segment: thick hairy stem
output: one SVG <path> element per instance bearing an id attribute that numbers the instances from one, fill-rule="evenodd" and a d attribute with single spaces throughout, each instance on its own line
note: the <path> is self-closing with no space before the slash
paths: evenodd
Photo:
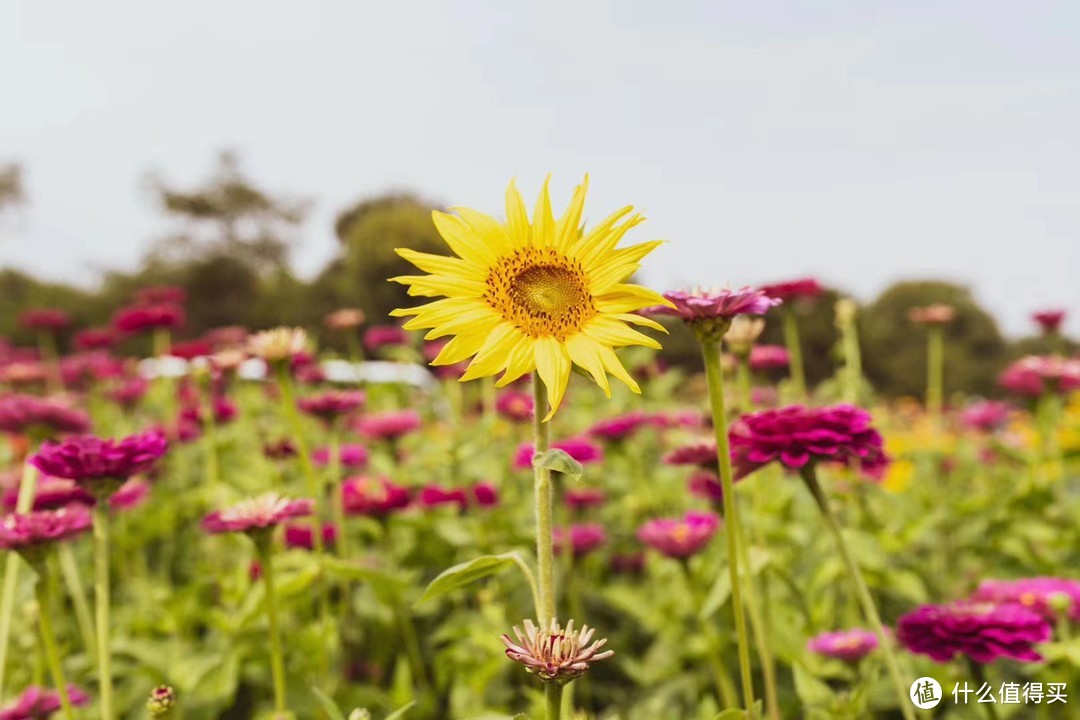
<path id="1" fill-rule="evenodd" d="M 550 470 L 545 467 L 535 467 L 534 472 L 534 484 L 538 575 L 540 607 L 538 609 L 538 617 L 541 627 L 546 628 L 556 616 L 553 540 L 553 489 Z M 539 454 L 547 452 L 550 448 L 549 426 L 542 419 L 547 400 L 544 384 L 537 373 L 533 379 L 534 399 L 534 453 Z"/>

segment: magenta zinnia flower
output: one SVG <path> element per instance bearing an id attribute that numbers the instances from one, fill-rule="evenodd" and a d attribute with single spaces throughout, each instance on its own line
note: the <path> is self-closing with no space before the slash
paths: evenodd
<path id="1" fill-rule="evenodd" d="M 410 499 L 407 490 L 384 478 L 374 478 L 359 476 L 344 480 L 341 489 L 345 511 L 352 515 L 384 516 L 394 511 L 407 507 Z"/>
<path id="2" fill-rule="evenodd" d="M 572 458 L 583 465 L 601 462 L 603 458 L 603 448 L 596 444 L 584 438 L 570 438 L 565 440 L 552 443 L 551 447 L 565 452 Z M 532 459 L 535 453 L 533 443 L 523 443 L 518 448 L 514 461 L 514 468 L 520 470 L 532 468 Z"/>
<path id="3" fill-rule="evenodd" d="M 594 523 L 572 524 L 569 529 L 562 527 L 555 527 L 553 533 L 553 549 L 556 554 L 561 554 L 569 543 L 574 558 L 580 558 L 604 545 L 607 541 L 607 534 L 602 525 Z"/>
<path id="4" fill-rule="evenodd" d="M 318 396 L 302 398 L 297 401 L 299 409 L 308 414 L 328 422 L 344 416 L 361 408 L 365 402 L 365 394 L 361 391 L 331 391 Z"/>
<path id="5" fill-rule="evenodd" d="M 681 518 L 662 518 L 650 520 L 640 527 L 637 534 L 641 542 L 672 558 L 685 558 L 697 553 L 705 547 L 718 530 L 720 522 L 718 516 L 713 513 L 690 511 Z"/>
<path id="6" fill-rule="evenodd" d="M 88 328 L 77 333 L 74 337 L 74 343 L 77 348 L 81 350 L 94 350 L 111 348 L 115 344 L 117 339 L 115 334 L 110 328 Z"/>
<path id="7" fill-rule="evenodd" d="M 970 599 L 974 601 L 988 601 L 998 603 L 1016 603 L 1033 610 L 1048 620 L 1054 620 L 1062 613 L 1075 620 L 1080 620 L 1080 581 L 1054 577 L 1034 577 L 1015 580 L 986 580 L 980 584 Z"/>
<path id="8" fill-rule="evenodd" d="M 291 523 L 284 526 L 284 542 L 286 547 L 310 550 L 314 549 L 314 539 L 315 535 L 313 527 L 307 524 Z M 322 543 L 324 547 L 332 547 L 337 541 L 337 527 L 331 523 L 322 524 Z"/>
<path id="9" fill-rule="evenodd" d="M 749 368 L 756 372 L 761 372 L 766 370 L 787 368 L 790 362 L 789 353 L 785 347 L 776 345 L 759 345 L 752 347 L 749 356 Z"/>
<path id="10" fill-rule="evenodd" d="M 564 494 L 564 501 L 567 506 L 573 510 L 577 511 L 581 511 L 587 508 L 602 505 L 605 501 L 605 493 L 600 488 L 567 488 Z"/>
<path id="11" fill-rule="evenodd" d="M 37 483 L 32 510 L 54 510 L 68 505 L 72 503 L 80 503 L 84 505 L 92 505 L 94 501 L 93 497 L 76 483 L 70 480 L 46 476 L 42 476 Z M 13 512 L 17 505 L 21 480 L 17 478 L 4 492 L 3 501 L 4 507 Z"/>
<path id="12" fill-rule="evenodd" d="M 649 424 L 649 416 L 641 411 L 634 411 L 626 414 L 598 422 L 589 429 L 588 434 L 601 439 L 611 441 L 620 441 L 629 437 L 642 427 Z"/>
<path id="13" fill-rule="evenodd" d="M 732 425 L 730 433 L 731 448 L 737 476 L 742 477 L 773 461 L 778 461 L 790 470 L 799 470 L 816 462 L 848 463 L 856 460 L 864 472 L 876 478 L 881 475 L 888 463 L 883 447 L 881 435 L 872 427 L 870 413 L 851 405 L 811 408 L 796 405 L 744 415 Z"/>
<path id="14" fill-rule="evenodd" d="M 50 308 L 32 308 L 22 312 L 19 317 L 19 323 L 23 328 L 40 331 L 55 332 L 65 329 L 70 323 L 70 316 L 62 310 Z"/>
<path id="15" fill-rule="evenodd" d="M 445 488 L 434 484 L 425 486 L 421 489 L 417 498 L 417 502 L 424 507 L 431 508 L 447 505 L 455 505 L 462 510 L 467 507 L 469 499 L 467 491 L 460 488 Z"/>
<path id="16" fill-rule="evenodd" d="M 229 508 L 211 513 L 202 520 L 202 527 L 207 531 L 213 533 L 238 532 L 250 532 L 271 529 L 287 520 L 311 515 L 314 508 L 314 501 L 307 499 L 292 499 L 273 493 L 268 493 L 261 496 L 243 501 Z"/>
<path id="17" fill-rule="evenodd" d="M 1033 645 L 1050 640 L 1051 627 L 1044 618 L 1034 611 L 1017 604 L 961 601 L 946 605 L 925 605 L 900 618 L 897 628 L 897 639 L 912 652 L 925 655 L 940 663 L 950 662 L 956 654 L 964 655 L 978 663 L 986 664 L 1002 657 L 1024 662 L 1040 662 L 1042 658 Z"/>
<path id="18" fill-rule="evenodd" d="M 688 323 L 716 320 L 730 320 L 739 315 L 762 315 L 772 307 L 781 304 L 781 300 L 767 296 L 762 290 L 746 287 L 737 290 L 725 289 L 705 289 L 699 288 L 689 291 L 680 290 L 664 293 L 664 297 L 672 303 L 675 307 L 658 306 L 649 310 L 650 314 L 656 314 L 676 316 Z"/>
<path id="19" fill-rule="evenodd" d="M 419 429 L 422 425 L 420 414 L 414 410 L 400 410 L 366 415 L 356 422 L 356 429 L 361 435 L 374 440 L 395 440 Z"/>
<path id="20" fill-rule="evenodd" d="M 408 336 L 405 330 L 397 326 L 388 325 L 390 326 L 374 326 L 370 327 L 363 333 L 362 342 L 365 348 L 370 351 L 375 351 L 386 346 L 394 346 L 407 344 L 408 340 Z"/>
<path id="21" fill-rule="evenodd" d="M 775 283 L 762 286 L 761 291 L 770 298 L 778 299 L 786 303 L 798 300 L 816 298 L 823 293 L 824 289 L 816 279 L 810 278 L 803 278 L 794 280 Z"/>
<path id="22" fill-rule="evenodd" d="M 515 422 L 529 422 L 533 417 L 534 400 L 530 393 L 513 390 L 506 390 L 498 396 L 496 402 L 496 409 L 499 414 Z"/>
<path id="23" fill-rule="evenodd" d="M 61 709 L 60 694 L 56 691 L 33 685 L 26 688 L 20 697 L 13 703 L 0 709 L 0 720 L 42 720 L 57 712 Z M 73 684 L 68 684 L 67 689 L 69 702 L 74 706 L 85 706 L 89 701 L 89 695 Z"/>
<path id="24" fill-rule="evenodd" d="M 110 489 L 115 492 L 120 482 L 136 474 L 147 471 L 163 457 L 168 445 L 165 437 L 160 431 L 153 430 L 119 439 L 102 439 L 91 436 L 76 437 L 60 442 L 46 442 L 29 461 L 45 474 L 75 480 L 93 493 L 102 481 L 115 481 L 117 486 Z"/>
<path id="25" fill-rule="evenodd" d="M 348 469 L 357 469 L 366 466 L 370 455 L 366 447 L 357 443 L 346 443 L 339 447 L 338 460 L 342 467 Z M 311 456 L 314 463 L 321 466 L 328 466 L 331 461 L 331 448 L 323 447 L 313 451 Z"/>
<path id="26" fill-rule="evenodd" d="M 11 513 L 0 519 L 0 548 L 11 550 L 26 551 L 80 534 L 90 529 L 92 524 L 91 516 L 85 505 L 73 504 L 54 510 L 33 511 L 25 514 Z"/>
<path id="27" fill-rule="evenodd" d="M 149 382 L 145 379 L 141 377 L 135 377 L 125 381 L 110 391 L 109 395 L 112 400 L 122 407 L 130 410 L 136 406 L 149 390 Z"/>
<path id="28" fill-rule="evenodd" d="M 470 490 L 473 500 L 478 507 L 491 507 L 496 506 L 499 502 L 499 493 L 497 487 L 491 483 L 485 481 L 474 484 Z"/>
<path id="29" fill-rule="evenodd" d="M 700 470 L 691 475 L 688 481 L 688 488 L 691 494 L 717 505 L 721 504 L 723 500 L 723 493 L 721 481 L 714 472 L 705 470 Z"/>
<path id="30" fill-rule="evenodd" d="M 1080 388 L 1080 360 L 1055 356 L 1028 356 L 1015 362 L 1006 369 L 999 378 L 999 384 L 1009 391 L 1022 395 L 1036 397 L 1048 392 L 1064 394 Z"/>
<path id="31" fill-rule="evenodd" d="M 186 320 L 183 308 L 173 304 L 160 304 L 156 305 L 131 307 L 122 309 L 113 317 L 113 326 L 118 330 L 127 334 L 136 334 L 161 329 L 176 329 L 182 327 Z"/>
<path id="32" fill-rule="evenodd" d="M 859 629 L 837 631 L 822 633 L 810 639 L 807 645 L 808 650 L 817 654 L 851 663 L 857 662 L 877 648 L 879 644 L 877 636 L 872 632 Z"/>
<path id="33" fill-rule="evenodd" d="M 1033 313 L 1032 318 L 1039 326 L 1044 334 L 1051 335 L 1058 333 L 1065 319 L 1067 314 L 1064 309 L 1050 309 Z"/>
<path id="34" fill-rule="evenodd" d="M 699 441 L 679 447 L 668 453 L 663 459 L 664 464 L 679 466 L 688 465 L 718 471 L 719 465 L 716 443 L 709 441 Z"/>
<path id="35" fill-rule="evenodd" d="M 39 433 L 43 435 L 69 434 L 86 432 L 90 426 L 89 417 L 82 412 L 68 407 L 59 403 L 27 395 L 13 394 L 0 397 L 0 432 L 15 434 Z"/>
<path id="36" fill-rule="evenodd" d="M 965 427 L 989 433 L 1001 429 L 1007 424 L 1012 413 L 1012 408 L 1008 403 L 997 401 L 983 401 L 973 403 L 964 409 L 960 414 L 960 421 Z"/>

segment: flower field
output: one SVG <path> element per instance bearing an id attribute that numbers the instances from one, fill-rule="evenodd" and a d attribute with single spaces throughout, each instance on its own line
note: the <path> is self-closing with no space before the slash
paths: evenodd
<path id="1" fill-rule="evenodd" d="M 838 372 L 811 388 L 799 325 L 807 309 L 827 301 L 813 278 L 735 289 L 647 289 L 633 279 L 660 242 L 630 243 L 643 219 L 629 207 L 587 224 L 585 182 L 563 210 L 553 209 L 545 186 L 533 211 L 511 184 L 501 218 L 465 208 L 433 215 L 445 255 L 398 249 L 417 273 L 393 277 L 416 301 L 384 318 L 345 308 L 326 317 L 324 328 L 218 329 L 197 340 L 178 340 L 188 299 L 178 287 L 144 287 L 106 328 L 79 328 L 71 348 L 57 349 L 71 319 L 56 308 L 27 308 L 19 319 L 38 344 L 0 347 L 3 578 L 0 597 L 0 720 L 99 718 L 406 720 L 699 720 L 916 717 L 965 718 L 1066 718 L 1080 702 L 1080 463 L 1080 365 L 1060 331 L 1063 310 L 1034 316 L 1053 352 L 1018 359 L 1001 374 L 994 399 L 945 393 L 943 378 L 955 308 L 942 304 L 908 308 L 926 344 L 927 385 L 924 397 L 888 402 L 863 378 L 855 301 L 836 302 Z M 701 354 L 690 365 L 669 367 L 656 354 L 674 329 L 689 330 Z M 149 359 L 124 355 L 114 348 L 120 337 L 148 339 Z M 782 326 L 784 345 L 759 343 L 767 315 Z M 320 349 L 316 332 L 339 342 Z"/>

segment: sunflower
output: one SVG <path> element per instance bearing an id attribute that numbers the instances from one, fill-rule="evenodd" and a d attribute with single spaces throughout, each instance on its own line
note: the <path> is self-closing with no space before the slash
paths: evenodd
<path id="1" fill-rule="evenodd" d="M 409 295 L 442 298 L 416 307 L 395 310 L 390 314 L 397 317 L 414 316 L 404 326 L 406 330 L 428 329 L 427 340 L 453 335 L 431 364 L 452 365 L 472 357 L 462 381 L 503 373 L 496 385 L 503 386 L 535 370 L 546 387 L 550 410 L 545 420 L 549 420 L 561 403 L 573 364 L 581 367 L 610 398 L 609 373 L 639 394 L 640 389 L 616 355 L 613 348 L 635 345 L 659 348 L 659 343 L 630 326 L 635 325 L 663 331 L 662 325 L 634 311 L 670 303 L 654 291 L 625 282 L 640 266 L 640 260 L 664 241 L 652 241 L 617 249 L 625 233 L 645 219 L 628 206 L 613 213 L 589 231 L 582 230 L 582 215 L 588 183 L 587 175 L 560 219 L 554 219 L 546 180 L 530 222 L 522 197 L 512 181 L 506 193 L 506 223 L 468 208 L 452 208 L 453 214 L 433 212 L 433 223 L 456 256 L 439 256 L 398 248 L 397 253 L 429 275 L 399 276 L 390 279 L 409 286 Z"/>

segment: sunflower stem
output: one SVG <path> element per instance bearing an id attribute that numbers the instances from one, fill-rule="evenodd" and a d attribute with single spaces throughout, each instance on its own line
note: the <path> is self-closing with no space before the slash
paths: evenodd
<path id="1" fill-rule="evenodd" d="M 48 581 L 47 572 L 47 564 L 42 562 L 37 569 L 38 577 L 35 586 L 35 592 L 39 608 L 40 633 L 46 661 L 54 684 L 58 693 L 62 710 L 66 720 L 75 720 L 60 659 L 56 644 L 51 615 L 54 603 L 52 596 L 51 585 Z"/>
<path id="2" fill-rule="evenodd" d="M 806 383 L 797 318 L 792 308 L 785 304 L 782 308 L 784 336 L 789 355 L 789 361 L 790 375 L 795 402 L 805 402 L 807 393 Z"/>
<path id="3" fill-rule="evenodd" d="M 540 604 L 537 609 L 538 619 L 542 628 L 547 628 L 556 616 L 553 539 L 553 487 L 549 468 L 536 466 L 534 470 L 534 482 L 538 575 Z M 546 388 L 539 374 L 535 372 L 533 380 L 534 406 L 534 454 L 545 454 L 550 448 L 549 426 L 543 419 L 543 409 L 546 405 Z"/>
<path id="4" fill-rule="evenodd" d="M 731 594 L 738 644 L 738 652 L 744 705 L 751 719 L 757 716 L 750 655 L 750 648 L 740 579 L 738 546 L 739 526 L 738 510 L 734 490 L 733 472 L 731 463 L 721 364 L 720 345 L 718 338 L 699 337 L 706 372 L 712 418 L 714 427 L 723 497 L 723 510 L 727 527 L 724 534 L 727 542 L 728 566 L 731 585 Z"/>
<path id="5" fill-rule="evenodd" d="M 286 687 L 283 650 L 281 636 L 277 603 L 273 562 L 272 536 L 270 532 L 264 531 L 252 535 L 260 560 L 266 596 L 266 606 L 269 629 L 269 636 L 275 712 L 280 715 L 286 713 Z"/>
<path id="6" fill-rule="evenodd" d="M 100 712 L 102 720 L 113 720 L 113 691 L 111 669 L 110 640 L 110 580 L 109 576 L 110 560 L 110 522 L 108 497 L 98 497 L 93 509 L 93 524 L 95 583 L 96 642 L 98 658 L 98 669 L 100 704 Z"/>
<path id="7" fill-rule="evenodd" d="M 877 636 L 884 655 L 886 665 L 898 697 L 901 712 L 906 720 L 915 720 L 899 664 L 893 649 L 891 639 L 887 636 L 874 599 L 856 562 L 845 540 L 839 523 L 831 508 L 818 480 L 814 464 L 810 463 L 803 467 L 800 473 L 811 494 L 816 502 L 836 543 L 842 559 L 855 585 L 857 595 L 865 616 Z"/>
<path id="8" fill-rule="evenodd" d="M 8 650 L 10 646 L 11 626 L 18 580 L 21 565 L 17 553 L 8 553 L 5 562 L 3 588 L 0 597 L 0 699 L 4 698 Z M 15 512 L 22 514 L 32 510 L 38 477 L 36 467 L 25 461 L 17 499 Z"/>

